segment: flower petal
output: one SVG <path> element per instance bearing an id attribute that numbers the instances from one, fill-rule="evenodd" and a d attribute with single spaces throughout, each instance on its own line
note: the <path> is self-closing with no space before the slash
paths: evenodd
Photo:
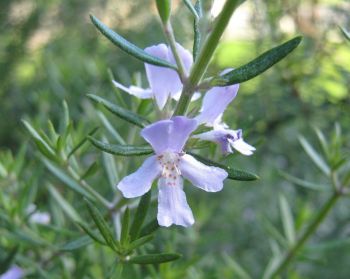
<path id="1" fill-rule="evenodd" d="M 196 118 L 196 119 L 200 124 L 205 123 L 210 125 L 214 124 L 216 119 L 222 114 L 231 101 L 234 99 L 237 94 L 239 87 L 239 83 L 234 85 L 225 87 L 214 87 L 208 91 L 205 95 L 202 103 L 201 112 Z"/>
<path id="2" fill-rule="evenodd" d="M 23 270 L 19 267 L 15 265 L 2 274 L 0 274 L 0 279 L 19 279 L 23 277 L 24 275 L 24 274 Z"/>
<path id="3" fill-rule="evenodd" d="M 194 222 L 194 218 L 191 210 L 187 202 L 185 194 L 183 190 L 183 180 L 180 176 L 176 185 L 167 185 L 167 179 L 162 177 L 158 182 L 159 191 L 158 198 L 158 212 L 157 217 L 159 225 L 168 227 L 173 224 L 182 226 L 186 227 L 191 226 Z"/>
<path id="4" fill-rule="evenodd" d="M 178 43 L 176 43 L 176 45 L 177 51 L 182 62 L 185 70 L 186 74 L 188 74 L 193 63 L 193 57 L 190 51 L 189 51 L 182 46 Z M 173 62 L 171 63 L 176 64 L 176 61 L 170 48 L 169 46 L 170 62 Z"/>
<path id="5" fill-rule="evenodd" d="M 196 120 L 192 119 L 182 116 L 177 116 L 169 120 L 162 120 L 154 123 L 144 128 L 141 132 L 142 137 L 148 142 L 149 142 L 157 154 L 163 153 L 164 151 L 181 152 L 190 134 L 196 129 L 197 125 Z"/>
<path id="6" fill-rule="evenodd" d="M 151 187 L 154 180 L 160 175 L 161 171 L 161 167 L 157 160 L 156 156 L 148 157 L 137 171 L 123 178 L 119 183 L 117 187 L 122 193 L 124 197 L 128 198 L 132 198 L 136 197 L 141 196 L 150 190 Z"/>
<path id="7" fill-rule="evenodd" d="M 189 180 L 193 185 L 204 190 L 208 192 L 216 192 L 222 190 L 223 186 L 223 181 L 228 175 L 226 171 L 222 169 L 217 167 L 209 166 L 205 165 L 198 161 L 190 155 L 185 154 L 185 155 L 181 157 L 180 161 L 179 166 L 182 176 Z"/>
<path id="8" fill-rule="evenodd" d="M 169 96 L 178 93 L 182 88 L 182 84 L 180 78 L 175 70 L 148 64 L 145 64 L 147 78 L 158 106 L 161 109 L 163 109 L 166 103 Z M 164 44 L 160 44 L 158 45 L 152 46 L 145 49 L 147 53 L 167 61 L 171 63 L 171 53 L 168 47 Z"/>
<path id="9" fill-rule="evenodd" d="M 242 139 L 234 140 L 229 140 L 230 143 L 232 147 L 244 155 L 249 156 L 253 154 L 253 150 L 254 152 L 256 149 L 256 148 L 252 146 L 247 143 L 241 138 Z"/>
<path id="10" fill-rule="evenodd" d="M 154 97 L 151 89 L 144 89 L 139 87 L 133 86 L 127 87 L 113 80 L 113 84 L 118 88 L 128 93 L 141 99 L 146 99 Z"/>

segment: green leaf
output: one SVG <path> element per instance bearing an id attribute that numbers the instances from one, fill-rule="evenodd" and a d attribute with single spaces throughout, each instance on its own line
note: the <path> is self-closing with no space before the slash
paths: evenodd
<path id="1" fill-rule="evenodd" d="M 171 68 L 177 70 L 176 66 L 162 59 L 160 59 L 149 54 L 140 48 L 131 43 L 121 36 L 112 30 L 104 24 L 94 16 L 90 14 L 90 19 L 95 26 L 105 37 L 122 50 L 140 60 L 149 64 L 158 66 Z"/>
<path id="2" fill-rule="evenodd" d="M 76 239 L 65 244 L 60 248 L 60 250 L 65 251 L 73 251 L 88 245 L 94 242 L 92 240 L 89 236 L 83 236 Z"/>
<path id="3" fill-rule="evenodd" d="M 126 143 L 119 133 L 112 125 L 105 115 L 101 112 L 99 112 L 97 113 L 103 125 L 115 139 L 119 144 L 126 144 Z"/>
<path id="4" fill-rule="evenodd" d="M 102 153 L 103 165 L 105 170 L 108 178 L 109 183 L 112 189 L 114 189 L 116 181 L 120 180 L 119 179 L 118 170 L 115 161 L 114 156 L 108 153 L 104 152 Z M 106 142 L 108 140 L 105 138 L 102 140 Z"/>
<path id="5" fill-rule="evenodd" d="M 330 169 L 328 165 L 326 164 L 324 160 L 311 145 L 303 136 L 299 136 L 299 141 L 305 151 L 318 168 L 325 174 L 328 176 L 329 174 L 330 176 Z"/>
<path id="6" fill-rule="evenodd" d="M 326 251 L 331 250 L 342 248 L 350 247 L 350 237 L 346 238 L 340 239 L 338 239 L 320 243 L 321 244 L 315 244 L 305 247 L 306 252 L 314 252 L 318 253 Z"/>
<path id="7" fill-rule="evenodd" d="M 102 215 L 96 207 L 96 206 L 86 199 L 85 200 L 88 207 L 88 210 L 91 216 L 99 230 L 109 247 L 116 251 L 118 250 L 118 246 L 115 240 L 112 232 Z"/>
<path id="8" fill-rule="evenodd" d="M 27 122 L 28 121 L 22 120 L 22 122 L 33 138 L 38 148 L 42 154 L 51 159 L 56 159 L 55 151 L 50 147 L 49 143 L 45 141 L 41 135 Z"/>
<path id="9" fill-rule="evenodd" d="M 172 253 L 164 253 L 160 254 L 152 254 L 129 257 L 131 258 L 127 261 L 130 263 L 139 264 L 158 264 L 167 262 L 174 261 L 180 258 L 181 256 L 180 254 Z"/>
<path id="10" fill-rule="evenodd" d="M 81 180 L 83 180 L 93 175 L 98 171 L 99 167 L 98 163 L 97 162 L 96 160 L 95 162 L 93 162 L 85 172 L 82 176 L 81 174 Z"/>
<path id="11" fill-rule="evenodd" d="M 92 230 L 86 225 L 82 222 L 76 222 L 77 224 L 90 238 L 103 245 L 107 245 L 105 241 L 101 238 L 101 236 L 96 233 Z"/>
<path id="12" fill-rule="evenodd" d="M 295 243 L 296 239 L 296 234 L 295 230 L 294 221 L 290 206 L 289 205 L 286 199 L 282 194 L 279 199 L 281 216 L 283 226 L 284 230 L 285 236 L 290 246 L 291 246 Z"/>
<path id="13" fill-rule="evenodd" d="M 229 267 L 236 273 L 233 273 L 239 277 L 237 278 L 244 279 L 251 279 L 250 275 L 247 272 L 239 263 L 225 253 L 223 255 L 224 260 L 228 267 Z"/>
<path id="14" fill-rule="evenodd" d="M 10 267 L 17 254 L 18 250 L 18 246 L 16 246 L 10 250 L 8 254 L 4 259 L 0 261 L 0 274 L 2 274 L 6 272 Z"/>
<path id="15" fill-rule="evenodd" d="M 184 3 L 189 10 L 193 15 L 196 18 L 200 17 L 199 16 L 197 12 L 197 11 L 193 5 L 190 0 L 183 0 Z"/>
<path id="16" fill-rule="evenodd" d="M 82 220 L 80 216 L 73 207 L 69 203 L 52 185 L 48 185 L 48 189 L 50 193 L 54 199 L 59 205 L 62 209 L 67 215 L 68 217 L 74 221 L 80 221 Z"/>
<path id="17" fill-rule="evenodd" d="M 151 123 L 146 119 L 133 112 L 130 111 L 110 102 L 96 95 L 90 94 L 88 94 L 87 97 L 96 102 L 101 104 L 107 109 L 114 114 L 123 119 L 129 122 L 142 128 Z"/>
<path id="18" fill-rule="evenodd" d="M 68 187 L 72 190 L 84 196 L 93 200 L 94 200 L 94 197 L 90 194 L 75 180 L 68 175 L 65 170 L 64 170 L 55 164 L 43 157 L 39 157 L 39 158 L 46 167 L 51 173 Z"/>
<path id="19" fill-rule="evenodd" d="M 232 167 L 213 161 L 202 156 L 191 152 L 187 152 L 203 163 L 211 166 L 215 166 L 224 169 L 228 174 L 228 179 L 243 181 L 253 181 L 259 179 L 259 176 L 250 172 L 245 171 L 232 168 Z"/>
<path id="20" fill-rule="evenodd" d="M 127 156 L 134 156 L 147 155 L 153 153 L 153 149 L 149 146 L 144 146 L 124 145 L 119 145 L 115 144 L 115 145 L 107 143 L 97 140 L 92 137 L 88 137 L 88 138 L 93 145 L 99 149 L 105 152 L 116 155 Z"/>
<path id="21" fill-rule="evenodd" d="M 156 218 L 154 219 L 145 225 L 142 229 L 140 233 L 140 236 L 144 236 L 152 233 L 158 229 L 160 228 L 160 227 Z"/>
<path id="22" fill-rule="evenodd" d="M 139 238 L 129 244 L 127 248 L 131 251 L 143 245 L 152 240 L 153 240 L 154 236 L 151 234 L 152 235 L 147 235 Z"/>
<path id="23" fill-rule="evenodd" d="M 201 0 L 197 0 L 194 9 L 195 7 L 195 12 L 196 10 L 197 17 L 195 17 L 194 22 L 193 29 L 194 27 L 194 33 L 193 52 L 193 58 L 195 62 L 196 60 L 200 49 L 202 34 L 201 36 L 200 24 L 199 22 L 202 17 L 202 13 L 203 13 L 202 9 L 202 5 Z"/>
<path id="24" fill-rule="evenodd" d="M 124 245 L 128 243 L 129 239 L 129 229 L 130 217 L 130 213 L 129 208 L 126 208 L 126 209 L 123 216 L 122 221 L 122 227 L 121 231 L 120 240 L 121 244 Z"/>
<path id="25" fill-rule="evenodd" d="M 301 43 L 302 37 L 298 36 L 264 53 L 250 62 L 223 75 L 217 79 L 218 83 L 217 86 L 225 86 L 244 82 L 253 78 L 259 75 L 268 69 L 288 55 L 291 52 Z M 215 78 L 213 82 L 215 83 Z"/>
<path id="26" fill-rule="evenodd" d="M 350 32 L 348 31 L 344 28 L 339 26 L 340 29 L 345 38 L 349 41 L 350 41 Z"/>
<path id="27" fill-rule="evenodd" d="M 81 141 L 77 142 L 79 143 L 75 145 L 69 153 L 67 157 L 68 158 L 69 158 L 81 147 L 87 142 L 87 137 L 84 137 Z M 96 127 L 95 128 L 91 130 L 88 134 L 88 136 L 91 136 L 96 133 L 96 131 L 100 128 Z"/>
<path id="28" fill-rule="evenodd" d="M 312 190 L 328 192 L 331 190 L 330 188 L 324 185 L 320 185 L 316 183 L 311 182 L 298 178 L 287 173 L 282 171 L 279 171 L 279 174 L 287 180 L 298 186 L 299 186 Z"/>
<path id="29" fill-rule="evenodd" d="M 156 0 L 156 3 L 159 15 L 163 23 L 166 24 L 168 21 L 170 16 L 171 10 L 171 0 Z"/>
<path id="30" fill-rule="evenodd" d="M 135 240 L 139 235 L 142 226 L 147 215 L 148 210 L 150 205 L 151 199 L 152 194 L 150 189 L 146 194 L 142 196 L 139 202 L 131 227 L 130 232 L 130 237 L 131 241 Z"/>

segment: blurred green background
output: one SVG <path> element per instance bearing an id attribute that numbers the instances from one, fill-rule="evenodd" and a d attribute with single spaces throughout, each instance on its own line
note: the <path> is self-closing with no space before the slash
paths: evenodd
<path id="1" fill-rule="evenodd" d="M 225 254 L 231 256 L 255 277 L 259 279 L 271 255 L 272 240 L 282 228 L 278 206 L 280 194 L 284 195 L 291 206 L 297 229 L 310 220 L 327 195 L 295 186 L 279 173 L 283 171 L 306 180 L 322 184 L 328 183 L 319 170 L 311 164 L 298 141 L 298 135 L 303 135 L 320 150 L 313 128 L 317 127 L 330 137 L 336 122 L 342 127 L 345 147 L 349 150 L 350 105 L 350 44 L 343 37 L 337 25 L 350 29 L 350 2 L 334 0 L 278 0 L 274 1 L 248 0 L 236 12 L 211 64 L 210 73 L 216 73 L 227 67 L 238 67 L 265 51 L 297 35 L 304 36 L 303 44 L 284 60 L 260 76 L 241 85 L 239 94 L 223 118 L 233 128 L 242 128 L 247 142 L 257 147 L 257 151 L 251 158 L 235 154 L 225 159 L 237 168 L 251 170 L 262 178 L 255 182 L 229 182 L 221 193 L 215 194 L 203 193 L 187 186 L 186 191 L 197 222 L 194 228 L 184 230 L 180 228 L 161 229 L 154 246 L 174 250 L 185 255 L 184 259 L 162 270 L 158 278 L 238 278 Z M 20 119 L 29 119 L 36 127 L 44 128 L 49 118 L 59 131 L 62 118 L 62 100 L 67 101 L 77 138 L 81 138 L 97 125 L 101 134 L 105 133 L 94 107 L 86 97 L 88 92 L 116 100 L 116 92 L 110 81 L 110 74 L 123 83 L 130 84 L 140 76 L 145 81 L 143 64 L 122 52 L 99 34 L 89 20 L 90 12 L 141 48 L 164 41 L 153 1 L 31 0 L 1 0 L 0 5 L 0 96 L 1 100 L 0 141 L 2 165 L 10 164 L 9 150 L 16 155 L 25 146 L 25 159 L 15 181 L 5 177 L 0 189 L 14 199 L 22 189 L 22 183 L 26 183 L 25 189 L 36 186 L 31 202 L 52 214 L 52 227 L 74 228 L 74 224 L 63 217 L 55 217 L 52 201 L 45 185 L 54 183 L 78 211 L 83 210 L 79 199 L 63 189 L 58 182 L 49 175 L 35 155 L 36 150 L 22 124 Z M 289 271 L 288 278 L 350 278 L 350 243 L 349 200 L 342 200 L 314 237 L 297 265 Z M 17 260 L 26 268 L 31 264 L 22 258 L 28 257 L 39 265 L 43 272 L 33 271 L 30 278 L 37 278 L 49 274 L 49 278 L 102 278 L 103 270 L 111 265 L 110 253 L 96 246 L 97 255 L 90 255 L 80 251 L 54 256 L 45 245 L 36 251 L 25 241 Z M 173 1 L 173 23 L 177 40 L 188 49 L 192 49 L 192 16 L 181 1 Z M 71 234 L 55 234 L 53 228 L 32 228 L 37 235 L 51 243 L 69 241 Z M 110 190 L 105 172 L 101 172 L 90 180 L 98 191 L 107 195 Z M 128 124 L 108 114 L 108 118 L 121 135 L 129 130 Z M 101 154 L 90 144 L 82 161 L 101 160 Z M 0 251 L 12 248 L 14 239 L 0 236 Z M 333 241 L 338 239 L 347 240 L 338 245 L 322 248 L 317 243 Z M 132 109 L 136 100 L 123 94 L 122 99 Z M 207 13 L 212 1 L 204 1 Z M 130 170 L 135 169 L 141 161 L 135 161 Z M 100 261 L 105 261 L 106 267 L 100 267 Z M 120 163 L 121 158 L 115 157 L 116 164 Z M 13 213 L 14 220 L 20 217 Z"/>

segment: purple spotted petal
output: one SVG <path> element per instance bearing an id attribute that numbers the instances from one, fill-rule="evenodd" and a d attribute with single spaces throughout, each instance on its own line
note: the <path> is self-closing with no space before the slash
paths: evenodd
<path id="1" fill-rule="evenodd" d="M 136 197 L 141 196 L 150 190 L 153 182 L 161 173 L 161 169 L 160 165 L 157 160 L 156 156 L 151 156 L 145 160 L 141 167 L 135 172 L 123 178 L 119 183 L 117 187 L 122 193 L 124 197 L 128 198 L 132 198 Z"/>
<path id="2" fill-rule="evenodd" d="M 181 177 L 180 177 L 176 185 L 167 185 L 165 178 L 160 178 L 158 182 L 159 191 L 158 198 L 158 211 L 157 218 L 159 225 L 167 227 L 173 225 L 171 224 L 180 225 L 186 227 L 191 226 L 194 222 L 194 218 L 191 210 L 187 202 L 185 194 L 183 190 L 183 181 Z"/>
<path id="3" fill-rule="evenodd" d="M 23 271 L 20 267 L 16 266 L 13 266 L 4 273 L 0 275 L 0 279 L 19 279 L 23 277 Z"/>
<path id="4" fill-rule="evenodd" d="M 213 125 L 216 119 L 223 113 L 226 108 L 230 103 L 236 96 L 239 88 L 239 84 L 234 85 L 225 87 L 214 87 L 208 91 L 205 95 L 203 100 L 200 114 L 195 118 L 200 124 L 205 123 L 211 125 Z"/>
<path id="5" fill-rule="evenodd" d="M 153 97 L 153 94 L 151 89 L 144 89 L 139 87 L 133 86 L 127 87 L 113 80 L 113 84 L 118 88 L 128 93 L 141 99 L 148 99 Z"/>
<path id="6" fill-rule="evenodd" d="M 185 154 L 185 155 L 181 157 L 180 161 L 179 166 L 182 176 L 189 180 L 193 185 L 204 190 L 208 192 L 216 192 L 222 190 L 223 186 L 223 182 L 228 175 L 226 171 L 222 169 L 217 167 L 209 166 L 205 165 L 198 161 L 193 157 L 189 155 Z"/>
<path id="7" fill-rule="evenodd" d="M 165 151 L 181 152 L 190 134 L 196 129 L 197 125 L 196 120 L 192 119 L 182 116 L 178 116 L 168 120 L 162 120 L 154 123 L 144 128 L 141 132 L 142 137 L 148 142 L 149 142 L 157 154 L 161 154 Z"/>
<path id="8" fill-rule="evenodd" d="M 182 90 L 182 84 L 180 79 L 178 75 L 175 70 L 148 64 L 145 64 L 145 66 L 147 77 L 149 83 L 156 101 L 159 108 L 162 109 L 166 103 L 169 97 L 178 92 Z M 157 57 L 172 63 L 171 58 L 172 55 L 168 47 L 164 44 L 160 44 L 158 45 L 152 46 L 145 49 L 146 52 L 156 57 Z"/>

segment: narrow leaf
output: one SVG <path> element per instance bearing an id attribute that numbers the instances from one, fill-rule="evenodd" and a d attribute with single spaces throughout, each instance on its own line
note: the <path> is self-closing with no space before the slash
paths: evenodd
<path id="1" fill-rule="evenodd" d="M 69 151 L 68 158 L 69 158 L 81 147 L 87 142 L 87 137 L 85 137 L 75 145 L 70 152 Z M 96 127 L 95 128 L 91 130 L 88 134 L 88 136 L 91 136 L 96 133 L 96 131 L 100 128 Z"/>
<path id="2" fill-rule="evenodd" d="M 84 196 L 93 200 L 94 200 L 94 197 L 90 194 L 76 181 L 72 178 L 61 168 L 55 164 L 43 157 L 39 157 L 42 162 L 51 173 L 68 187 L 72 190 Z"/>
<path id="3" fill-rule="evenodd" d="M 196 18 L 200 17 L 199 16 L 197 12 L 197 11 L 193 5 L 190 0 L 183 0 L 184 3 L 189 10 L 193 15 Z"/>
<path id="4" fill-rule="evenodd" d="M 86 225 L 82 222 L 76 222 L 77 224 L 90 238 L 103 245 L 107 245 L 105 241 L 97 234 Z"/>
<path id="5" fill-rule="evenodd" d="M 110 102 L 96 95 L 90 94 L 88 94 L 87 97 L 96 102 L 101 104 L 107 109 L 114 114 L 123 119 L 129 122 L 142 128 L 149 124 L 150 122 L 146 119 L 133 112 L 130 111 Z"/>
<path id="6" fill-rule="evenodd" d="M 168 21 L 170 16 L 171 10 L 171 0 L 156 0 L 156 3 L 159 15 L 163 23 L 166 24 Z"/>
<path id="7" fill-rule="evenodd" d="M 88 207 L 88 210 L 91 216 L 99 230 L 106 242 L 113 250 L 117 251 L 117 245 L 116 243 L 112 232 L 102 215 L 96 207 L 96 206 L 86 199 L 85 200 Z"/>
<path id="8" fill-rule="evenodd" d="M 121 231 L 120 240 L 121 244 L 124 245 L 127 243 L 128 243 L 129 233 L 130 214 L 129 208 L 126 208 L 126 209 L 123 216 L 122 221 L 122 227 Z"/>
<path id="9" fill-rule="evenodd" d="M 88 138 L 93 145 L 99 149 L 105 152 L 116 155 L 127 156 L 134 156 L 147 155 L 152 153 L 153 149 L 149 146 L 144 146 L 124 145 L 119 145 L 115 144 L 115 145 L 107 143 L 97 140 L 92 137 L 88 137 Z"/>
<path id="10" fill-rule="evenodd" d="M 348 31 L 344 28 L 339 26 L 340 29 L 345 38 L 349 41 L 350 41 L 350 32 Z"/>
<path id="11" fill-rule="evenodd" d="M 99 167 L 98 163 L 96 161 L 94 162 L 93 162 L 85 172 L 82 176 L 81 174 L 81 180 L 83 180 L 93 175 L 98 171 Z"/>
<path id="12" fill-rule="evenodd" d="M 225 253 L 226 254 L 223 254 L 224 259 L 226 264 L 233 270 L 238 277 L 238 278 L 245 279 L 251 279 L 250 275 L 247 272 L 239 263 Z"/>
<path id="13" fill-rule="evenodd" d="M 114 189 L 116 181 L 120 180 L 119 179 L 118 171 L 114 157 L 114 156 L 106 152 L 104 152 L 102 153 L 103 165 L 105 170 L 108 178 L 109 183 L 112 189 Z M 105 138 L 102 139 L 106 142 L 108 140 Z"/>
<path id="14" fill-rule="evenodd" d="M 193 58 L 195 62 L 196 60 L 200 49 L 201 41 L 201 34 L 200 25 L 199 21 L 202 16 L 202 9 L 201 0 L 198 0 L 195 5 L 195 8 L 194 6 L 197 15 L 194 20 L 194 26 L 193 24 L 194 32 L 193 53 Z"/>
<path id="15" fill-rule="evenodd" d="M 131 251 L 143 245 L 152 240 L 153 240 L 154 236 L 152 235 L 147 235 L 137 239 L 129 244 L 128 249 Z"/>
<path id="16" fill-rule="evenodd" d="M 320 185 L 316 183 L 311 182 L 298 178 L 287 173 L 282 171 L 279 171 L 279 174 L 287 180 L 298 186 L 300 186 L 311 190 L 322 191 L 329 191 L 332 190 L 328 187 L 324 185 Z"/>
<path id="17" fill-rule="evenodd" d="M 6 273 L 4 272 L 9 269 L 12 264 L 13 260 L 14 260 L 16 255 L 17 255 L 18 249 L 20 247 L 16 246 L 15 247 L 11 249 L 6 257 L 1 261 L 0 262 L 0 274 Z M 0 279 L 2 277 L 1 275 Z M 5 276 L 4 277 L 5 279 Z"/>
<path id="18" fill-rule="evenodd" d="M 216 80 L 220 83 L 218 86 L 225 86 L 244 82 L 253 78 L 259 75 L 268 69 L 288 55 L 291 52 L 301 43 L 302 37 L 298 36 L 286 42 L 281 45 L 269 50 L 253 60 L 247 64 L 246 64 L 223 75 Z"/>
<path id="19" fill-rule="evenodd" d="M 138 205 L 130 231 L 130 237 L 131 241 L 135 240 L 139 235 L 139 233 L 146 217 L 150 204 L 152 195 L 151 190 L 141 197 L 141 198 Z"/>
<path id="20" fill-rule="evenodd" d="M 55 151 L 50 147 L 49 143 L 45 141 L 41 135 L 26 121 L 24 120 L 22 120 L 22 122 L 25 126 L 29 133 L 30 133 L 39 149 L 46 157 L 51 158 L 49 159 L 55 158 Z"/>
<path id="21" fill-rule="evenodd" d="M 80 221 L 82 220 L 80 216 L 67 200 L 51 185 L 48 185 L 48 189 L 50 193 L 54 199 L 71 220 L 76 221 Z"/>
<path id="22" fill-rule="evenodd" d="M 126 143 L 119 133 L 112 125 L 105 115 L 101 112 L 98 112 L 98 115 L 101 121 L 104 126 L 109 132 L 117 141 L 120 144 L 126 144 Z"/>
<path id="23" fill-rule="evenodd" d="M 105 37 L 122 50 L 140 60 L 149 64 L 158 66 L 171 68 L 176 70 L 176 66 L 162 59 L 160 59 L 149 54 L 140 48 L 131 43 L 121 36 L 112 30 L 104 24 L 94 16 L 90 14 L 90 19 L 95 26 Z"/>
<path id="24" fill-rule="evenodd" d="M 243 181 L 251 181 L 259 179 L 259 176 L 250 172 L 245 171 L 232 168 L 232 167 L 213 161 L 194 153 L 190 152 L 188 153 L 193 156 L 197 159 L 203 163 L 211 166 L 215 166 L 224 169 L 228 174 L 228 179 Z"/>
<path id="25" fill-rule="evenodd" d="M 299 136 L 299 140 L 301 144 L 305 151 L 315 164 L 324 174 L 329 175 L 330 173 L 330 169 L 328 165 L 326 164 L 324 160 L 310 144 L 303 136 Z"/>
<path id="26" fill-rule="evenodd" d="M 89 236 L 83 236 L 79 238 L 69 242 L 63 245 L 60 249 L 62 251 L 73 251 L 88 245 L 94 242 L 92 240 Z"/>
<path id="27" fill-rule="evenodd" d="M 136 256 L 131 257 L 128 262 L 130 263 L 139 264 L 158 264 L 167 262 L 174 261 L 180 258 L 181 256 L 180 254 L 170 253 L 164 253 L 160 254 L 152 254 Z"/>
<path id="28" fill-rule="evenodd" d="M 295 229 L 293 216 L 289 205 L 286 199 L 283 195 L 281 195 L 279 201 L 280 203 L 280 207 L 281 217 L 283 225 L 285 236 L 288 241 L 289 245 L 292 246 L 295 242 L 296 238 L 296 234 Z"/>
<path id="29" fill-rule="evenodd" d="M 160 227 L 156 218 L 154 219 L 145 225 L 142 229 L 140 233 L 140 236 L 144 236 L 152 233 L 158 229 L 160 228 Z"/>

